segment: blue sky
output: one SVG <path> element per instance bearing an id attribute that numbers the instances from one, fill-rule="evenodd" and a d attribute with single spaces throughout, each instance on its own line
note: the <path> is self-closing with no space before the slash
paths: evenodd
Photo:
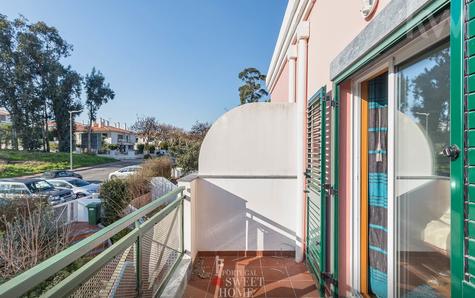
<path id="1" fill-rule="evenodd" d="M 64 61 L 83 75 L 91 70 L 93 66 L 102 71 L 116 93 L 116 99 L 103 107 L 100 113 L 103 118 L 132 124 L 138 116 L 155 116 L 160 121 L 188 129 L 196 121 L 214 121 L 223 113 L 239 104 L 238 88 L 240 84 L 237 75 L 244 67 L 253 66 L 266 73 L 270 61 L 286 7 L 287 0 L 157 0 L 140 1 L 110 0 L 104 1 L 90 0 L 73 1 L 49 0 L 13 0 L 2 2 L 0 13 L 12 18 L 22 14 L 31 21 L 42 20 L 58 29 L 64 38 L 75 47 L 72 55 Z"/>

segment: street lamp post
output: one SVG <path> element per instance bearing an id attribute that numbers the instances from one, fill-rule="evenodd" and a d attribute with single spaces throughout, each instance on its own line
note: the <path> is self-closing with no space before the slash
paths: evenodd
<path id="1" fill-rule="evenodd" d="M 70 124 L 70 170 L 73 170 L 73 126 L 72 115 L 76 113 L 80 113 L 83 111 L 81 110 L 75 110 L 71 111 L 67 111 L 69 112 Z"/>
<path id="2" fill-rule="evenodd" d="M 415 112 L 416 116 L 417 115 L 425 116 L 425 126 L 426 132 L 428 135 L 428 122 L 430 114 L 430 113 Z"/>

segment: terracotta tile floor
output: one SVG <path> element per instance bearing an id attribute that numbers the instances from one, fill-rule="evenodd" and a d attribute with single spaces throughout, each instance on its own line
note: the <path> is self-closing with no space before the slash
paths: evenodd
<path id="1" fill-rule="evenodd" d="M 203 298 L 208 297 L 212 298 L 255 297 L 320 297 L 319 293 L 315 287 L 315 283 L 311 275 L 307 270 L 304 264 L 296 264 L 292 258 L 288 257 L 274 257 L 268 256 L 258 257 L 220 256 L 222 265 L 215 266 L 216 257 L 210 256 L 198 256 L 195 262 L 191 279 L 183 297 L 186 298 Z"/>

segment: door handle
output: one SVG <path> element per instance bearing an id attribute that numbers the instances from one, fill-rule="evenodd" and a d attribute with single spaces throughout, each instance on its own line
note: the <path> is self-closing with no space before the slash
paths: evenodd
<path id="1" fill-rule="evenodd" d="M 443 156 L 449 158 L 453 161 L 457 159 L 459 159 L 458 158 L 460 154 L 460 150 L 457 145 L 446 145 L 439 154 Z"/>

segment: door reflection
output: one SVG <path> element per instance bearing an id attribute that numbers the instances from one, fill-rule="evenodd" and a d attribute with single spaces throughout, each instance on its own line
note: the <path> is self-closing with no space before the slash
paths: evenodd
<path id="1" fill-rule="evenodd" d="M 396 169 L 397 221 L 398 281 L 399 297 L 450 297 L 450 160 L 440 154 L 444 146 L 450 143 L 450 121 L 449 117 L 450 101 L 450 57 L 448 45 L 436 49 L 424 56 L 398 68 L 398 110 L 396 118 Z"/>

